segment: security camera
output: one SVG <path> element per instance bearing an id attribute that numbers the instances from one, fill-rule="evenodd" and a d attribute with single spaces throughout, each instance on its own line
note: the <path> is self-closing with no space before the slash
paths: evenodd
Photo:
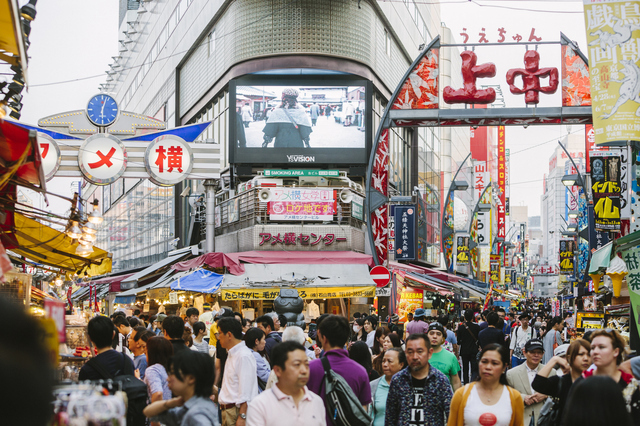
<path id="1" fill-rule="evenodd" d="M 169 245 L 175 248 L 176 248 L 180 239 L 179 237 L 178 237 L 173 240 L 169 242 Z"/>
<path id="2" fill-rule="evenodd" d="M 180 196 L 184 198 L 185 197 L 189 196 L 190 190 L 190 186 L 188 186 L 184 188 L 184 189 L 180 194 Z"/>

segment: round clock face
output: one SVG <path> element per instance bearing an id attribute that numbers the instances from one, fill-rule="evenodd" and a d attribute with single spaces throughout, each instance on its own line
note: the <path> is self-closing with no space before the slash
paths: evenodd
<path id="1" fill-rule="evenodd" d="M 87 116 L 92 123 L 98 126 L 107 126 L 115 122 L 119 111 L 117 103 L 111 96 L 104 94 L 99 94 L 94 96 L 89 100 L 87 108 Z"/>

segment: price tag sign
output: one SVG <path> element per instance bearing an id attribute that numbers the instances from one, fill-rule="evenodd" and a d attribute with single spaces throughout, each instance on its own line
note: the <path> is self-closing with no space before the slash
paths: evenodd
<path id="1" fill-rule="evenodd" d="M 44 303 L 45 317 L 52 319 L 55 323 L 58 336 L 58 341 L 65 344 L 66 340 L 65 310 L 65 303 L 61 301 L 45 299 Z"/>

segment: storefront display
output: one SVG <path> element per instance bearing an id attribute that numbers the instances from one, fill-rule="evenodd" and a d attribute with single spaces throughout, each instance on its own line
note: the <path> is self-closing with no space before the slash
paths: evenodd
<path id="1" fill-rule="evenodd" d="M 576 325 L 578 329 L 599 329 L 603 328 L 604 316 L 604 312 L 590 312 L 578 311 L 576 318 Z"/>

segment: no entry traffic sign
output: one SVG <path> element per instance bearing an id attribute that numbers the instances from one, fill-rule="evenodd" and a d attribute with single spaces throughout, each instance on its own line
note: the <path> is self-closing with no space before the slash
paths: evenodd
<path id="1" fill-rule="evenodd" d="M 389 283 L 391 276 L 389 271 L 386 267 L 382 266 L 376 266 L 370 270 L 370 276 L 376 284 L 377 287 L 384 287 Z"/>

